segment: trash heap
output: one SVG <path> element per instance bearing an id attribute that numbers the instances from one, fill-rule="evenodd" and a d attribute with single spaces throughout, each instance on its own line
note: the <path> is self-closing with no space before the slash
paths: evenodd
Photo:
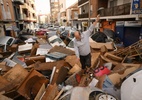
<path id="1" fill-rule="evenodd" d="M 64 47 L 59 46 L 55 46 L 50 49 L 42 48 L 38 48 L 42 46 L 46 46 L 47 41 L 44 39 L 37 39 L 35 43 L 18 44 L 14 44 L 8 47 L 7 53 L 0 50 L 0 57 L 0 100 L 101 100 L 99 99 L 108 100 L 139 100 L 142 98 L 141 93 L 142 95 L 142 90 L 140 87 L 140 82 L 142 82 L 141 57 L 142 52 L 141 48 L 141 41 L 138 42 L 128 47 L 117 50 L 112 43 L 96 43 L 92 42 L 90 43 L 91 49 L 92 63 L 91 68 L 88 68 L 86 73 L 83 73 L 80 62 L 76 62 L 76 57 L 74 51 L 71 50 Z"/>

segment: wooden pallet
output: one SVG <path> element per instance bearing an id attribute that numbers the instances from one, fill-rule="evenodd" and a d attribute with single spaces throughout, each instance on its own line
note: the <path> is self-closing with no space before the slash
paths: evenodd
<path id="1" fill-rule="evenodd" d="M 121 49 L 113 53 L 115 55 L 121 57 L 127 57 L 125 56 L 129 57 L 133 57 L 138 56 L 142 59 L 142 39 L 133 44 L 123 49 Z"/>

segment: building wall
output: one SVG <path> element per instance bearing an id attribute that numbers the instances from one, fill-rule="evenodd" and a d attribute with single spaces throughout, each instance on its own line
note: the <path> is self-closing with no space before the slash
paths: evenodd
<path id="1" fill-rule="evenodd" d="M 2 15 L 3 17 L 2 13 L 1 4 L 0 7 L 0 20 L 2 20 Z"/>
<path id="2" fill-rule="evenodd" d="M 0 11 L 1 15 L 0 13 L 1 17 L 1 20 L 9 20 L 7 19 L 14 21 L 15 20 L 14 16 L 14 12 L 12 2 L 11 0 L 1 0 L 3 1 L 4 11 L 5 9 L 4 13 L 2 9 L 2 4 L 0 4 L 0 8 L 1 12 Z M 3 12 L 5 15 L 6 16 L 3 16 Z"/>
<path id="3" fill-rule="evenodd" d="M 59 4 L 60 12 L 64 12 L 66 9 L 66 0 L 59 0 Z"/>
<path id="4" fill-rule="evenodd" d="M 21 21 L 22 19 L 23 22 L 22 23 L 25 28 L 26 25 L 26 28 L 33 29 L 34 29 L 35 25 L 35 24 L 37 21 L 37 17 L 35 5 L 35 1 L 33 0 L 25 0 L 27 1 L 23 4 L 25 5 L 20 5 Z M 24 14 L 23 9 L 26 9 L 27 11 L 26 15 Z"/>
<path id="5" fill-rule="evenodd" d="M 97 16 L 98 4 L 98 0 L 93 1 L 95 0 L 91 0 L 90 7 L 90 12 L 91 10 L 90 17 L 93 18 Z"/>
<path id="6" fill-rule="evenodd" d="M 66 12 L 67 23 L 68 22 L 70 22 L 71 18 L 72 13 L 71 15 L 71 9 L 67 9 Z"/>
<path id="7" fill-rule="evenodd" d="M 79 9 L 75 10 L 72 10 L 71 14 L 72 12 L 71 16 L 72 14 L 71 18 L 74 20 L 78 19 Z"/>
<path id="8" fill-rule="evenodd" d="M 14 27 L 16 25 L 15 20 L 14 11 L 13 7 L 12 0 L 1 0 L 0 7 L 0 36 L 5 36 L 6 35 L 15 37 L 15 33 L 13 29 L 13 25 Z"/>
<path id="9" fill-rule="evenodd" d="M 57 23 L 57 15 L 59 11 L 59 3 L 56 1 L 51 1 L 51 3 L 49 4 L 51 4 L 50 8 L 51 12 L 50 10 L 51 14 L 51 22 L 53 23 Z"/>
<path id="10" fill-rule="evenodd" d="M 26 0 L 27 2 L 23 4 L 25 5 L 20 5 L 20 12 L 23 16 L 24 12 L 23 14 L 23 9 L 27 9 L 28 11 L 28 17 L 24 18 L 24 20 L 35 21 L 36 21 L 36 15 L 35 4 L 34 0 Z M 32 4 L 34 7 L 35 8 L 32 8 Z M 35 17 L 32 15 L 35 14 Z M 30 15 L 30 16 L 29 17 L 29 15 Z"/>
<path id="11" fill-rule="evenodd" d="M 2 36 L 6 36 L 5 35 L 3 24 L 0 23 L 0 37 Z"/>
<path id="12" fill-rule="evenodd" d="M 101 22 L 100 32 L 101 30 L 103 33 L 103 29 L 106 29 L 104 28 L 109 29 L 115 31 L 116 22 L 114 21 L 105 21 Z"/>

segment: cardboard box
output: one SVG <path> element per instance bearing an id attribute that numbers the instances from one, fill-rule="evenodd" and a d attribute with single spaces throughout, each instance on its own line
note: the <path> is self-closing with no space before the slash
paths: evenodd
<path id="1" fill-rule="evenodd" d="M 20 85 L 18 88 L 18 90 L 17 90 L 19 94 L 20 94 L 26 98 L 27 99 L 31 99 L 35 98 L 43 83 L 46 85 L 49 83 L 49 80 L 40 73 L 33 69 L 33 70 L 30 71 L 30 72 L 25 79 Z"/>

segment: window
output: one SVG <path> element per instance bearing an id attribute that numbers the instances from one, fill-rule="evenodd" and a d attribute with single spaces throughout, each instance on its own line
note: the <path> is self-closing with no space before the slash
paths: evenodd
<path id="1" fill-rule="evenodd" d="M 6 17 L 5 9 L 3 4 L 3 0 L 1 0 L 1 6 L 3 19 L 7 18 Z"/>
<path id="2" fill-rule="evenodd" d="M 31 15 L 29 11 L 28 17 L 31 17 Z"/>
<path id="3" fill-rule="evenodd" d="M 11 15 L 9 5 L 7 1 L 6 5 L 7 3 L 7 10 L 8 8 L 7 15 L 7 19 L 11 19 Z"/>
<path id="4" fill-rule="evenodd" d="M 33 18 L 36 18 L 34 12 L 33 14 Z"/>
<path id="5" fill-rule="evenodd" d="M 132 2 L 129 0 L 124 0 L 124 2 L 123 0 L 124 4 Z"/>
<path id="6" fill-rule="evenodd" d="M 78 18 L 78 12 L 74 12 L 74 18 Z"/>
<path id="7" fill-rule="evenodd" d="M 117 6 L 117 0 L 114 0 L 110 1 L 110 7 L 114 7 Z"/>

